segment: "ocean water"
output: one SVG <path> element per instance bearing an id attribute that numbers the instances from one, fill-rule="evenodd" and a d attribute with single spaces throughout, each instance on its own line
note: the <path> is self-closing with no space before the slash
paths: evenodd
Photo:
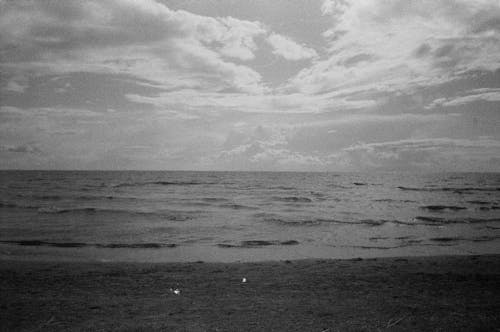
<path id="1" fill-rule="evenodd" d="M 339 258 L 423 255 L 500 253 L 500 174 L 470 173 L 415 174 L 407 173 L 317 173 L 231 172 L 119 171 L 115 172 L 47 171 L 0 171 L 0 259 L 130 261 L 244 261 L 311 258 Z"/>

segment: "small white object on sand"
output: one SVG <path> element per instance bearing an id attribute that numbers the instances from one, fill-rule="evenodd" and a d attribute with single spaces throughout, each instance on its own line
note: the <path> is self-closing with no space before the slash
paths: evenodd
<path id="1" fill-rule="evenodd" d="M 180 290 L 176 288 L 177 289 L 174 289 L 170 288 L 170 290 L 169 288 L 170 292 L 175 293 L 173 294 L 179 295 L 180 294 Z"/>
<path id="2" fill-rule="evenodd" d="M 244 276 L 242 279 L 243 284 L 244 283 L 248 282 L 247 281 L 247 280 Z"/>

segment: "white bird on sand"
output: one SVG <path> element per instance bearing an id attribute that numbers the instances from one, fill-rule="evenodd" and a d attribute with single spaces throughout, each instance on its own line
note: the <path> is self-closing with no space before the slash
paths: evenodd
<path id="1" fill-rule="evenodd" d="M 169 288 L 170 292 L 175 293 L 173 294 L 179 295 L 180 294 L 180 290 L 176 288 L 177 289 L 174 289 L 170 288 L 170 290 Z"/>

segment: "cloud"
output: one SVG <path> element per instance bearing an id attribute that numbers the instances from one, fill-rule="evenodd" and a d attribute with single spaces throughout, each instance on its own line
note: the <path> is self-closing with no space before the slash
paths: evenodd
<path id="1" fill-rule="evenodd" d="M 289 38 L 275 33 L 272 33 L 267 40 L 269 44 L 274 48 L 273 53 L 281 56 L 287 60 L 295 61 L 317 57 L 317 54 L 315 50 L 298 44 Z"/>
<path id="2" fill-rule="evenodd" d="M 228 135 L 224 144 L 225 149 L 206 162 L 216 168 L 243 170 L 290 170 L 319 169 L 325 165 L 320 156 L 312 154 L 306 154 L 295 151 L 289 146 L 288 139 L 289 129 L 281 126 L 258 126 L 249 132 L 243 128 L 236 132 L 233 132 Z"/>
<path id="3" fill-rule="evenodd" d="M 361 53 L 348 58 L 342 62 L 342 65 L 346 67 L 352 67 L 364 62 L 371 62 L 375 60 L 375 56 L 374 56 L 370 54 L 363 53 Z"/>
<path id="4" fill-rule="evenodd" d="M 500 102 L 500 89 L 477 89 L 469 92 L 472 94 L 464 96 L 457 97 L 453 98 L 439 98 L 433 101 L 427 108 L 431 109 L 439 106 L 442 107 L 446 107 L 457 106 L 479 101 L 496 102 Z"/>
<path id="5" fill-rule="evenodd" d="M 14 80 L 10 80 L 5 88 L 6 91 L 14 92 L 18 93 L 22 93 L 26 90 L 27 86 L 22 84 L 21 83 Z"/>
<path id="6" fill-rule="evenodd" d="M 432 86 L 444 83 L 475 71 L 493 71 L 500 67 L 500 30 L 497 23 L 500 17 L 500 4 L 497 0 L 421 1 L 392 0 L 384 1 L 369 0 L 365 1 L 327 0 L 323 2 L 322 13 L 331 17 L 332 27 L 323 34 L 329 43 L 327 56 L 318 60 L 310 67 L 304 69 L 291 79 L 289 87 L 303 92 L 314 93 L 353 88 L 364 90 L 374 89 L 387 92 L 406 90 L 421 86 Z"/>
<path id="7" fill-rule="evenodd" d="M 61 2 L 39 1 L 26 6 L 24 2 L 0 2 L 0 29 L 2 56 L 2 67 L 18 71 L 27 71 L 43 74 L 78 72 L 118 73 L 131 75 L 167 86 L 190 86 L 211 89 L 232 88 L 244 91 L 262 91 L 261 75 L 249 67 L 231 62 L 227 59 L 253 60 L 256 47 L 255 38 L 265 35 L 266 31 L 262 24 L 228 17 L 218 18 L 197 15 L 181 10 L 171 10 L 166 6 L 151 0 L 137 1 L 67 1 Z"/>
<path id="8" fill-rule="evenodd" d="M 26 145 L 0 145 L 0 151 L 5 152 L 18 153 L 25 154 L 31 154 L 40 153 L 41 151 L 40 149 L 35 146 L 24 144 Z"/>
<path id="9" fill-rule="evenodd" d="M 0 116 L 16 116 L 28 118 L 30 119 L 46 117 L 47 118 L 58 118 L 67 117 L 76 119 L 81 118 L 93 118 L 98 117 L 102 114 L 86 109 L 69 108 L 57 107 L 41 107 L 25 109 L 11 106 L 0 106 Z"/>
<path id="10" fill-rule="evenodd" d="M 277 93 L 261 94 L 235 93 L 228 94 L 213 92 L 203 92 L 196 90 L 186 89 L 171 92 L 161 93 L 151 96 L 142 96 L 135 94 L 127 94 L 126 97 L 131 101 L 138 103 L 152 104 L 160 108 L 176 108 L 181 112 L 187 110 L 194 110 L 205 111 L 208 113 L 218 113 L 222 111 L 236 111 L 246 113 L 280 113 L 291 114 L 296 113 L 309 114 L 313 114 L 346 110 L 352 110 L 372 107 L 376 104 L 374 100 L 368 99 L 350 99 L 346 96 L 331 94 L 327 94 L 316 96 L 300 93 L 281 94 Z"/>
<path id="11" fill-rule="evenodd" d="M 342 12 L 346 10 L 347 6 L 347 1 L 341 0 L 324 0 L 321 6 L 321 11 L 323 15 L 331 15 L 338 12 Z"/>
<path id="12" fill-rule="evenodd" d="M 2 156 L 7 156 L 1 167 L 23 167 L 28 164 L 48 168 L 131 168 L 315 170 L 413 169 L 497 169 L 498 116 L 500 64 L 500 4 L 494 0 L 418 1 L 392 0 L 325 0 L 319 13 L 317 3 L 299 2 L 280 11 L 264 10 L 278 7 L 256 3 L 254 9 L 240 3 L 222 0 L 216 10 L 204 4 L 145 0 L 0 1 L 0 140 Z M 457 105 L 452 112 L 438 109 Z M 469 103 L 475 103 L 473 112 L 468 111 Z"/>
<path id="13" fill-rule="evenodd" d="M 498 139 L 480 136 L 476 139 L 440 138 L 405 139 L 368 143 L 356 143 L 336 150 L 329 150 L 324 147 L 334 142 L 339 131 L 315 126 L 308 128 L 298 128 L 291 126 L 273 125 L 275 126 L 239 127 L 228 135 L 221 151 L 205 161 L 209 168 L 251 170 L 296 170 L 343 171 L 393 170 L 426 171 L 499 171 L 500 165 L 500 143 Z M 322 133 L 322 144 L 314 146 L 315 133 Z M 304 130 L 309 130 L 309 136 Z"/>
<path id="14" fill-rule="evenodd" d="M 500 141 L 486 138 L 481 138 L 476 140 L 466 139 L 436 138 L 427 139 L 410 139 L 377 143 L 360 143 L 344 149 L 341 154 L 334 156 L 358 169 L 393 169 L 416 170 L 467 171 L 498 171 L 500 167 L 500 158 L 494 156 L 500 155 Z"/>
<path id="15" fill-rule="evenodd" d="M 257 48 L 255 41 L 256 37 L 263 35 L 266 31 L 260 22 L 252 22 L 240 20 L 230 17 L 218 19 L 228 28 L 224 31 L 224 35 L 221 39 L 223 45 L 220 49 L 221 54 L 226 56 L 238 58 L 242 60 L 250 60 L 255 57 L 254 52 Z"/>

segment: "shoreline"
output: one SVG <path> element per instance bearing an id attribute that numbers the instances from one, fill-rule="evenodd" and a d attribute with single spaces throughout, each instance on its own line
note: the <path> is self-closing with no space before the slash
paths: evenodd
<path id="1" fill-rule="evenodd" d="M 467 255 L 463 256 L 431 256 L 353 259 L 313 259 L 257 262 L 209 263 L 198 262 L 182 263 L 76 262 L 1 260 L 0 269 L 1 314 L 0 331 L 67 330 L 113 330 L 225 331 L 360 331 L 387 330 L 400 331 L 443 330 L 494 330 L 500 328 L 500 255 Z"/>

